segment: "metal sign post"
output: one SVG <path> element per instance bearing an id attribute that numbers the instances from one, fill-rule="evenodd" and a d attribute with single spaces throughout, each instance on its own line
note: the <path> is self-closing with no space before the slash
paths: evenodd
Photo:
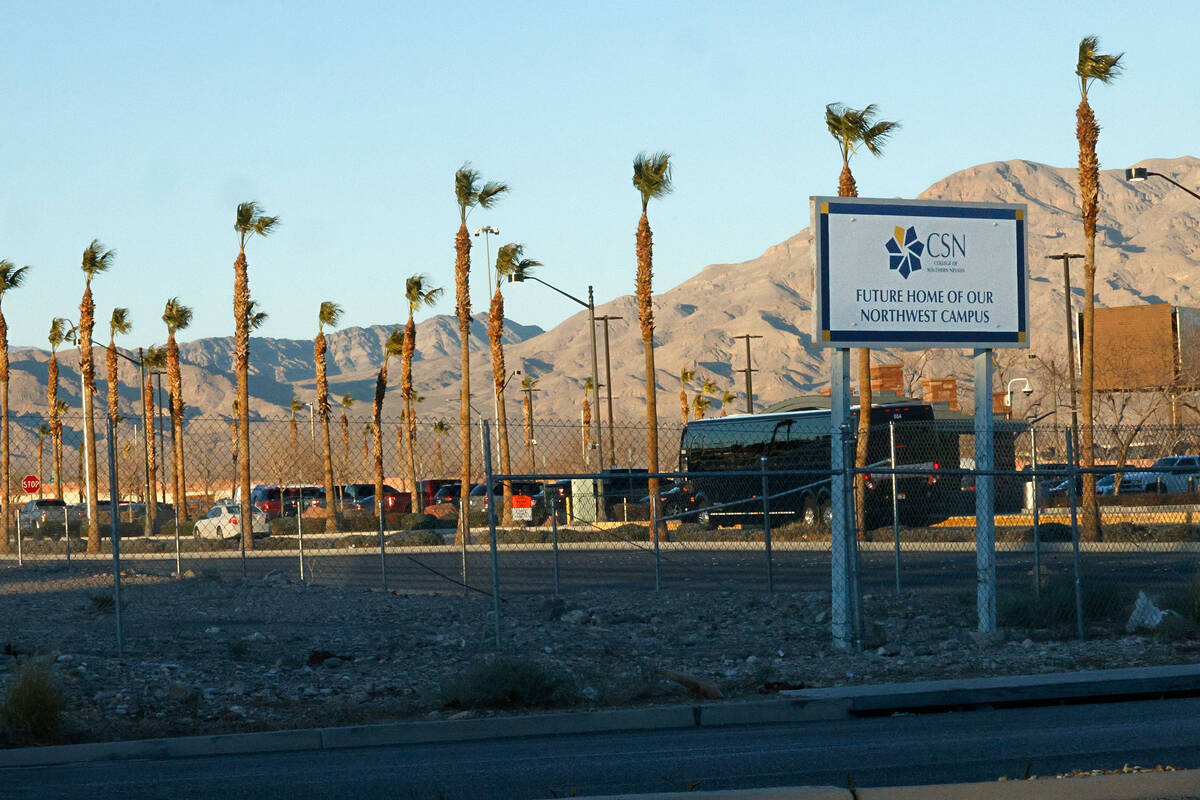
<path id="1" fill-rule="evenodd" d="M 847 484 L 846 474 L 846 460 L 847 448 L 843 446 L 843 436 L 851 430 L 850 402 L 850 350 L 842 348 L 835 351 L 832 366 L 831 409 L 830 433 L 831 437 L 831 483 L 832 523 L 831 527 L 832 597 L 832 633 L 835 647 L 846 649 L 853 646 L 853 584 L 851 572 L 851 547 L 854 539 L 853 508 L 848 498 L 852 497 L 852 486 Z"/>
<path id="2" fill-rule="evenodd" d="M 974 355 L 975 381 L 975 396 L 974 435 L 976 470 L 975 490 L 978 632 L 991 633 L 997 630 L 994 498 L 994 441 L 993 384 L 992 380 L 993 354 L 992 349 L 976 349 Z"/>

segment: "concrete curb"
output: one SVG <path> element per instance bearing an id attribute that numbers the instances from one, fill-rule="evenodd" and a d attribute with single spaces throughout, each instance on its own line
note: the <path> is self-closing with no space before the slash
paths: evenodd
<path id="1" fill-rule="evenodd" d="M 687 728 L 832 720 L 848 717 L 850 704 L 843 700 L 791 699 L 687 705 L 652 708 L 401 723 L 154 739 L 125 742 L 107 742 L 0 750 L 0 768 L 40 766 L 79 762 L 281 752 L 472 741 L 505 738 L 566 735 L 605 732 L 682 729 Z"/>
<path id="2" fill-rule="evenodd" d="M 1075 800 L 1084 796 L 1090 800 L 1130 800 L 1192 798 L 1200 791 L 1200 771 L 1183 771 L 1089 776 L 1060 780 L 1043 778 L 1030 781 L 995 781 L 984 783 L 945 784 L 922 786 L 859 788 L 854 791 L 832 787 L 801 787 L 703 792 L 594 796 L 578 800 Z"/>

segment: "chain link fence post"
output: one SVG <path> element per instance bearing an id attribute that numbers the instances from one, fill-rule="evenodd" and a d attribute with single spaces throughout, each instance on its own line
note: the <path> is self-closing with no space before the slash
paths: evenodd
<path id="1" fill-rule="evenodd" d="M 117 480 L 115 462 L 114 432 L 111 416 L 106 415 L 107 427 L 107 451 L 108 461 L 110 524 L 111 545 L 113 560 L 113 584 L 117 647 L 118 657 L 123 657 L 123 644 L 121 590 L 120 539 L 117 494 Z M 91 524 L 99 526 L 100 522 L 97 514 L 97 519 L 91 520 Z"/>
<path id="2" fill-rule="evenodd" d="M 767 474 L 767 457 L 763 456 L 760 460 L 764 542 L 768 592 L 773 594 L 773 579 L 772 546 L 770 514 L 770 497 L 769 480 Z"/>
<path id="3" fill-rule="evenodd" d="M 551 486 L 544 491 L 548 494 L 552 536 L 553 583 L 555 596 L 560 595 L 559 548 L 556 500 L 558 491 Z"/>
<path id="4" fill-rule="evenodd" d="M 1072 550 L 1077 636 L 1081 641 L 1084 637 L 1084 614 L 1082 596 L 1080 553 L 1080 534 L 1078 520 L 1077 484 L 1079 473 L 1077 464 L 1073 431 L 1067 431 L 1066 449 L 1070 472 L 1070 478 L 1068 490 L 1069 498 L 1072 539 Z"/>
<path id="5" fill-rule="evenodd" d="M 898 487 L 898 477 L 895 471 L 897 464 L 897 457 L 895 420 L 889 420 L 889 441 L 890 455 L 889 462 L 892 469 L 891 479 L 892 513 L 895 562 L 895 589 L 898 594 L 901 590 L 901 553 Z"/>
<path id="6" fill-rule="evenodd" d="M 501 644 L 500 591 L 496 518 L 496 496 L 493 492 L 493 469 L 491 443 L 488 420 L 483 420 L 484 442 L 483 451 L 486 493 L 485 498 L 488 522 L 491 559 L 493 608 L 496 644 L 498 648 Z"/>

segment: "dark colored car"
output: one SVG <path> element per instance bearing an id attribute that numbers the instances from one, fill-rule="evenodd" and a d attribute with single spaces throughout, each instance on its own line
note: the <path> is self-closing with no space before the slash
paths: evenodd
<path id="1" fill-rule="evenodd" d="M 283 491 L 277 486 L 255 486 L 250 493 L 251 505 L 264 513 L 271 519 L 281 516 L 283 512 Z"/>
<path id="2" fill-rule="evenodd" d="M 344 508 L 354 508 L 362 510 L 359 505 L 364 499 L 375 496 L 375 487 L 373 483 L 357 483 L 340 486 L 341 501 Z M 384 483 L 384 513 L 409 513 L 411 509 L 411 495 L 407 492 L 401 492 Z"/>
<path id="3" fill-rule="evenodd" d="M 448 503 L 457 506 L 460 499 L 460 493 L 461 481 L 453 481 L 442 486 L 434 493 L 431 503 L 435 505 L 444 503 Z"/>
<path id="4" fill-rule="evenodd" d="M 324 507 L 325 493 L 323 487 L 313 486 L 303 486 L 301 487 L 287 487 L 282 490 L 281 512 L 283 516 L 295 516 L 298 512 L 302 514 L 311 507 Z"/>
<path id="5" fill-rule="evenodd" d="M 459 479 L 426 479 L 418 480 L 415 493 L 421 508 L 447 501 L 436 499 L 443 488 L 452 487 L 454 492 L 457 493 L 461 482 Z"/>

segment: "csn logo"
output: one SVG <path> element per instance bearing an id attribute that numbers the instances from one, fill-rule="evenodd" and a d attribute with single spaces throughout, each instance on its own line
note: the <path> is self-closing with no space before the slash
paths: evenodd
<path id="1" fill-rule="evenodd" d="M 966 235 L 935 232 L 929 234 L 923 242 L 913 226 L 906 228 L 896 226 L 892 237 L 887 240 L 885 247 L 889 255 L 889 269 L 897 271 L 905 280 L 914 272 L 924 269 L 936 272 L 963 272 L 959 259 L 966 257 Z M 922 257 L 926 262 L 923 266 Z"/>
<path id="2" fill-rule="evenodd" d="M 887 240 L 885 247 L 889 255 L 889 269 L 898 271 L 903 278 L 907 279 L 911 273 L 921 269 L 921 257 L 925 250 L 925 246 L 920 240 L 914 227 L 910 226 L 906 229 L 898 226 L 894 229 L 893 236 Z"/>

